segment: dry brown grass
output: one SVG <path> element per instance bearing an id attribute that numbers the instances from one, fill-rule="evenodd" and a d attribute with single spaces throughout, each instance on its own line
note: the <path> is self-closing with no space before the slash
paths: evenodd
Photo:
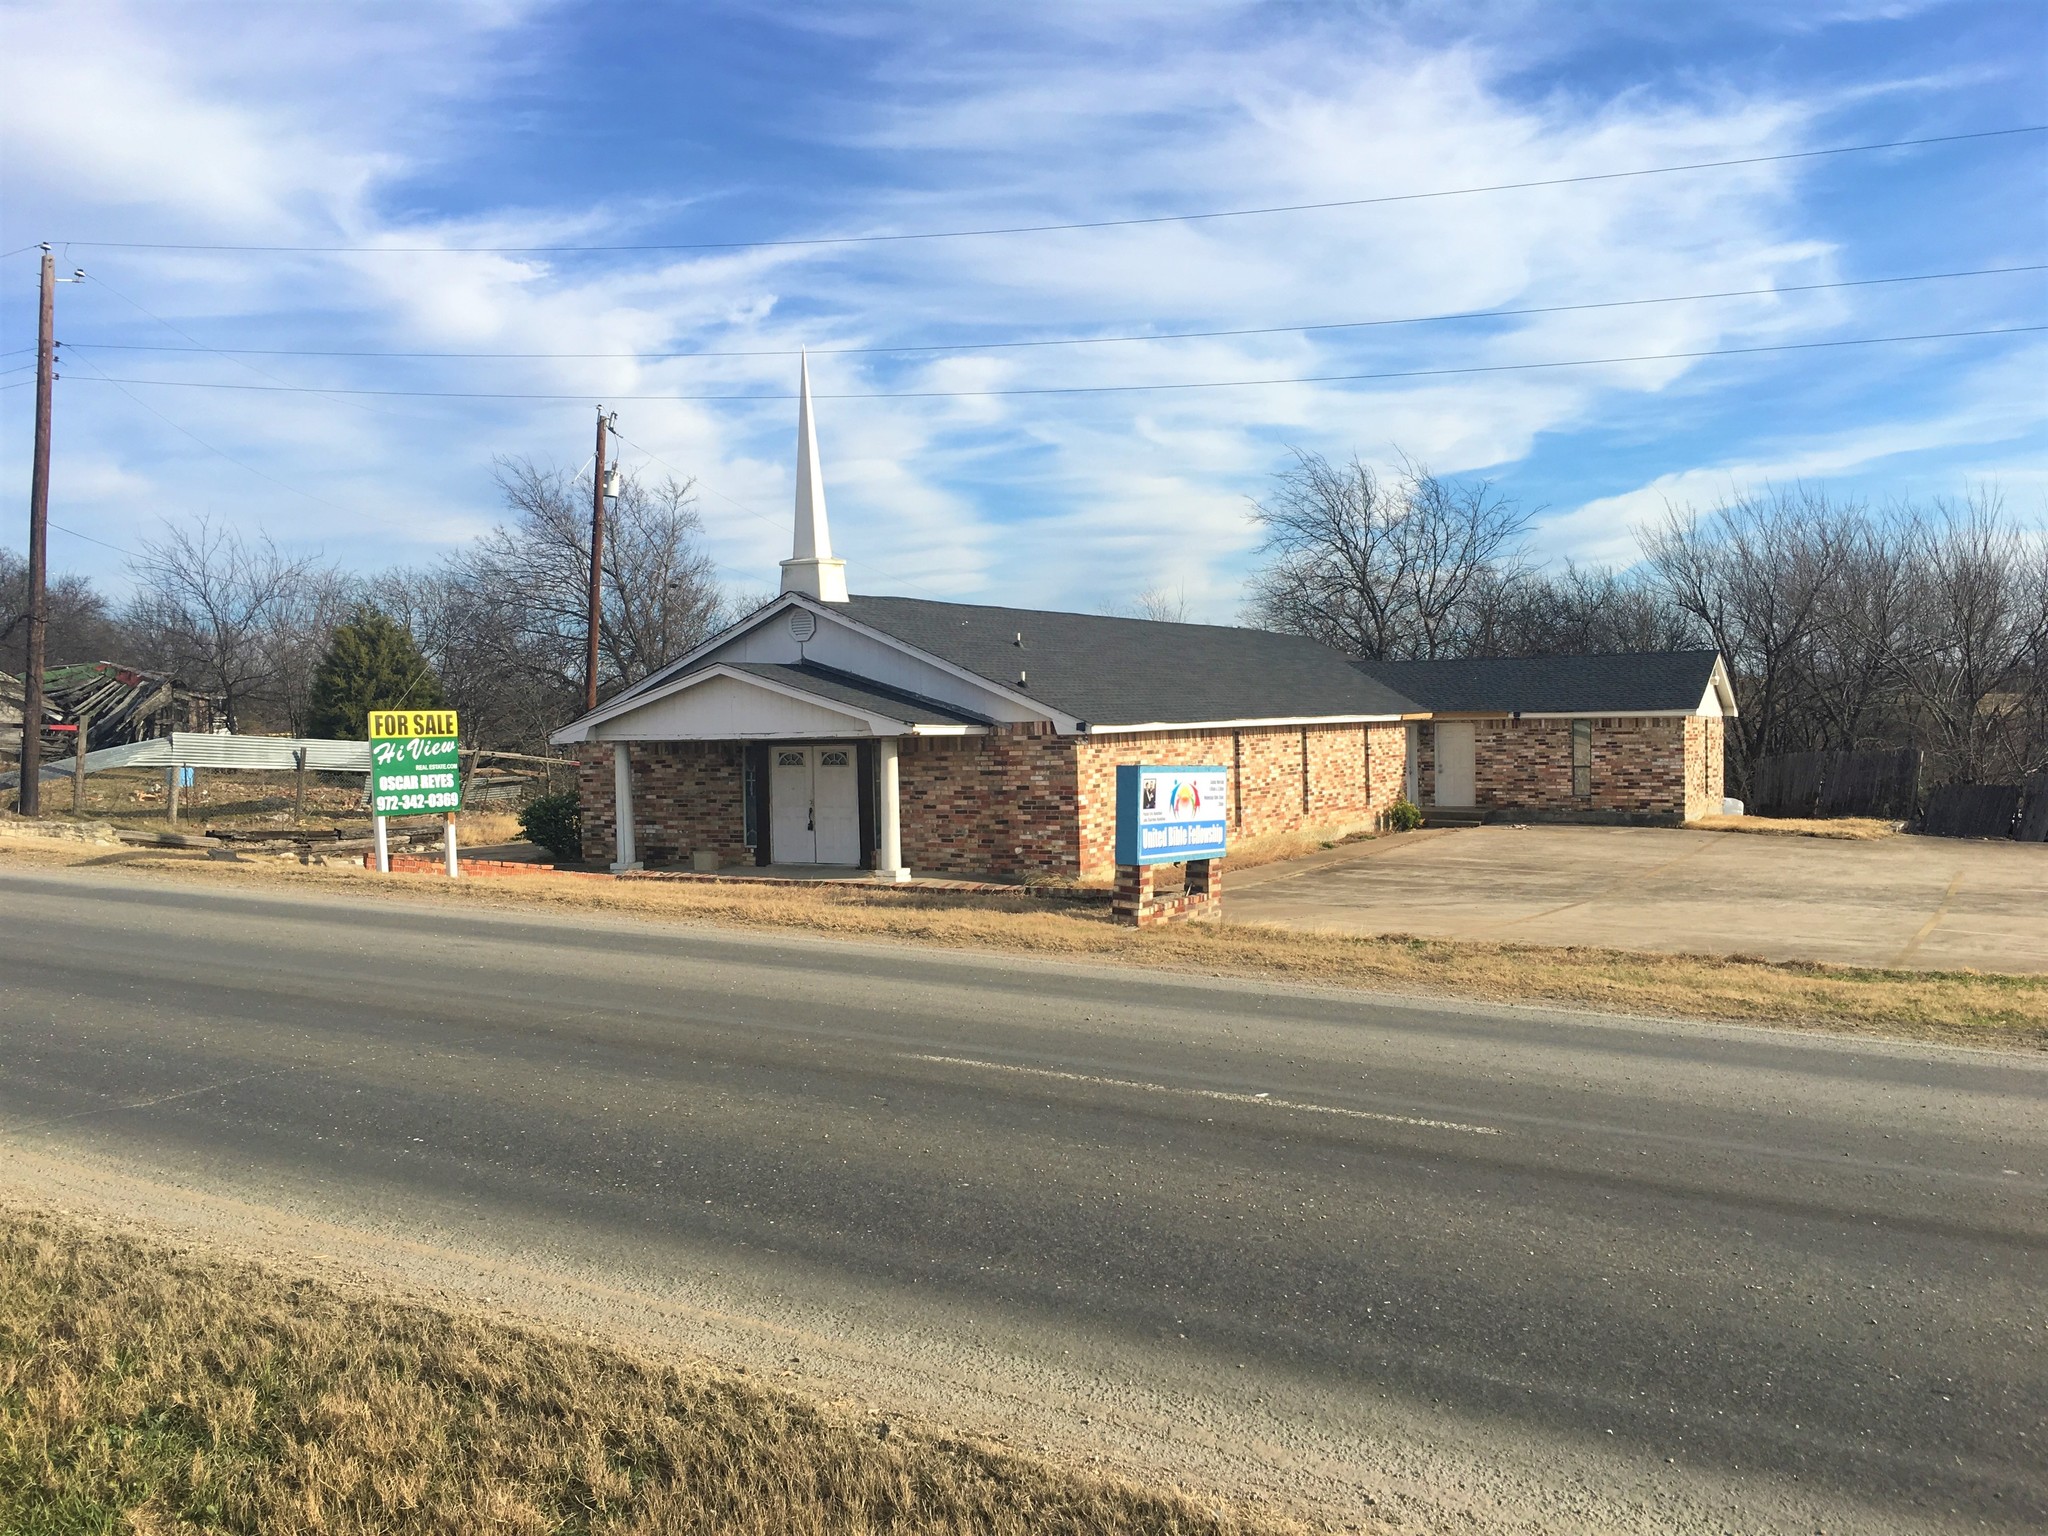
<path id="1" fill-rule="evenodd" d="M 817 1402 L 702 1363 L 663 1363 L 477 1316 L 339 1291 L 323 1283 L 169 1248 L 44 1211 L 0 1210 L 0 1529 L 23 1536 L 197 1529 L 282 1536 L 328 1532 L 717 1533 L 721 1536 L 920 1533 L 1272 1536 L 1302 1528 L 1019 1454 L 995 1443 L 901 1424 L 852 1403 Z"/>
<path id="2" fill-rule="evenodd" d="M 1813 819 L 1742 816 L 1726 816 L 1717 814 L 1694 819 L 1683 824 L 1690 829 L 1767 835 L 1798 836 L 1840 840 L 1876 840 L 1896 835 L 1900 829 L 1900 823 L 1880 819 L 1852 817 Z"/>
<path id="3" fill-rule="evenodd" d="M 523 836 L 517 814 L 496 810 L 461 811 L 456 818 L 459 842 L 464 847 L 488 847 L 523 841 Z"/>
<path id="4" fill-rule="evenodd" d="M 1363 937 L 1234 924 L 1137 930 L 1113 924 L 1105 908 L 1057 905 L 1029 898 L 893 893 L 855 885 L 825 886 L 628 881 L 543 874 L 452 881 L 430 874 L 379 877 L 358 869 L 211 863 L 202 855 L 166 850 L 106 850 L 0 837 L 0 858 L 18 866 L 118 868 L 141 877 L 288 888 L 354 897 L 439 901 L 485 908 L 544 909 L 998 951 L 1490 1001 L 1548 1003 L 1668 1017 L 1757 1023 L 2008 1048 L 2048 1049 L 2048 976 L 1879 969 L 1809 963 L 1389 936 Z"/>
<path id="5" fill-rule="evenodd" d="M 1241 870 L 1303 857 L 1324 849 L 1374 836 L 1374 825 L 1371 819 L 1335 822 L 1233 839 L 1229 852 L 1228 869 Z"/>

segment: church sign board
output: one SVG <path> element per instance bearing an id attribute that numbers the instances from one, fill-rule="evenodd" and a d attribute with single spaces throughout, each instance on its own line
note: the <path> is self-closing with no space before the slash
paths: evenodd
<path id="1" fill-rule="evenodd" d="M 460 809 L 461 791 L 456 712 L 445 710 L 382 710 L 369 712 L 372 811 L 377 818 L 451 813 Z"/>
<path id="2" fill-rule="evenodd" d="M 1124 764 L 1117 766 L 1115 861 L 1120 865 L 1144 865 L 1220 859 L 1225 855 L 1228 795 L 1228 772 L 1220 766 L 1165 766 Z"/>

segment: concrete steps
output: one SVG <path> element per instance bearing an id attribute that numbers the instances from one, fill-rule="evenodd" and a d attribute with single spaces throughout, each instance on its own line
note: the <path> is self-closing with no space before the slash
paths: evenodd
<path id="1" fill-rule="evenodd" d="M 1482 825 L 1488 812 L 1481 808 L 1424 807 L 1424 827 L 1455 828 L 1468 828 Z"/>

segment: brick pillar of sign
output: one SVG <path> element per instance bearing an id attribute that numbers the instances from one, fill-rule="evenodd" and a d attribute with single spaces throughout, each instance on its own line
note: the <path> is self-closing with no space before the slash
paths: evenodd
<path id="1" fill-rule="evenodd" d="M 1112 910 L 1117 921 L 1141 927 L 1154 926 L 1178 920 L 1221 918 L 1222 885 L 1220 860 L 1188 862 L 1185 892 L 1162 900 L 1156 893 L 1152 865 L 1118 865 Z"/>

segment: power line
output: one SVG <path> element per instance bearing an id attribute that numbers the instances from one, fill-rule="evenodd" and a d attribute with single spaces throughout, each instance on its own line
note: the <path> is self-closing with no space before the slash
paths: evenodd
<path id="1" fill-rule="evenodd" d="M 349 510 L 315 496 L 248 464 L 207 441 L 164 414 L 123 386 L 129 382 L 104 375 L 90 359 L 80 358 L 79 362 L 102 381 L 112 384 L 126 397 L 202 447 L 251 474 L 294 493 L 315 504 L 346 515 Z M 230 386 L 245 389 L 288 390 L 290 386 L 272 385 L 268 386 Z"/>
<path id="2" fill-rule="evenodd" d="M 280 385 L 286 385 L 287 381 L 225 352 L 206 345 L 178 326 L 99 278 L 89 276 L 89 280 L 192 344 L 194 349 L 219 355 L 237 366 Z M 370 414 L 377 409 L 351 400 L 353 407 Z"/>
<path id="3" fill-rule="evenodd" d="M 1220 220 L 1359 207 L 1602 182 L 1989 139 L 2048 131 L 2048 125 L 2026 125 L 2001 129 L 1893 140 L 1617 171 L 1307 203 L 1085 221 L 877 234 L 721 241 L 602 245 L 440 246 L 266 245 L 211 243 L 72 240 L 64 243 L 88 248 L 286 254 L 611 254 L 778 248 L 887 243 L 1078 231 Z"/>
<path id="4" fill-rule="evenodd" d="M 69 528 L 51 520 L 49 526 L 69 535 L 124 555 L 132 559 L 142 559 L 136 552 Z"/>
<path id="5" fill-rule="evenodd" d="M 815 393 L 813 399 L 935 399 L 1157 392 L 1284 385 L 1353 382 L 1557 369 L 1815 350 L 2030 333 L 2048 330 L 2048 323 L 2015 326 L 1593 358 L 1294 377 L 1109 385 L 1043 386 L 974 390 L 929 390 Z M 540 401 L 574 401 L 590 398 L 580 393 L 338 389 L 310 386 L 272 386 L 192 380 L 116 378 L 99 374 L 108 383 L 165 387 L 411 398 Z M 769 403 L 796 399 L 793 393 L 608 395 L 608 399 L 630 402 Z"/>
<path id="6" fill-rule="evenodd" d="M 1429 315 L 1244 328 L 890 346 L 634 352 L 457 352 L 215 347 L 196 342 L 190 347 L 135 343 L 65 342 L 66 347 L 137 352 L 207 352 L 227 356 L 266 356 L 446 360 L 629 360 L 649 362 L 697 359 L 792 357 L 804 350 L 819 356 L 899 355 L 1249 337 L 1510 318 L 1821 291 L 2048 271 L 2048 262 L 2020 265 L 1684 294 L 1503 309 L 1444 312 Z"/>
<path id="7" fill-rule="evenodd" d="M 746 506 L 720 491 L 697 475 L 682 471 L 649 449 L 626 438 L 614 428 L 613 432 L 620 440 L 676 475 L 680 476 L 746 515 L 779 532 L 787 532 L 786 526 L 775 522 L 766 515 Z M 919 588 L 919 584 L 876 566 L 863 558 L 862 564 L 877 574 L 902 585 L 929 592 L 929 588 Z M 721 569 L 734 570 L 722 562 L 715 562 Z"/>

